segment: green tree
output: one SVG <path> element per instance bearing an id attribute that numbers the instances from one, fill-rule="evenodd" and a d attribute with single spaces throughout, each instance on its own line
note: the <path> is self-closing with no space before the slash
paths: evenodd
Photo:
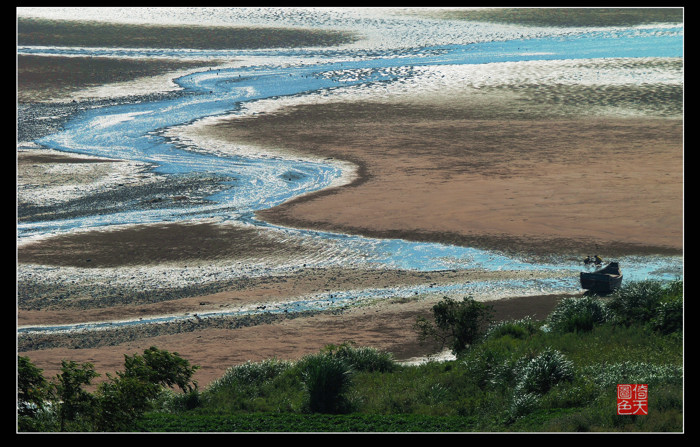
<path id="1" fill-rule="evenodd" d="M 192 393 L 197 391 L 197 383 L 190 380 L 199 367 L 190 365 L 189 361 L 180 357 L 178 353 L 173 353 L 150 346 L 142 355 L 136 354 L 132 356 L 125 355 L 125 371 L 117 372 L 115 377 L 107 373 L 108 381 L 99 385 L 97 394 L 99 401 L 100 410 L 96 421 L 96 428 L 100 431 L 126 431 L 133 427 L 133 421 L 145 413 L 151 407 L 151 403 L 165 387 L 172 387 L 176 384 L 184 393 Z"/>
<path id="2" fill-rule="evenodd" d="M 434 323 L 423 317 L 418 318 L 415 326 L 422 341 L 430 338 L 436 340 L 443 346 L 449 346 L 455 355 L 459 355 L 466 351 L 468 347 L 479 340 L 484 333 L 492 314 L 492 307 L 476 301 L 470 296 L 458 301 L 446 297 L 432 308 Z"/>
<path id="3" fill-rule="evenodd" d="M 48 399 L 50 394 L 50 389 L 49 384 L 43 376 L 43 371 L 32 364 L 28 357 L 18 356 L 17 373 L 18 391 L 17 395 L 18 405 L 18 413 L 22 416 L 31 416 L 43 407 Z"/>
<path id="4" fill-rule="evenodd" d="M 18 430 L 22 432 L 33 431 L 43 431 L 38 416 L 46 410 L 47 404 L 51 398 L 51 387 L 48 381 L 43 377 L 43 371 L 35 366 L 28 357 L 18 356 L 17 369 L 17 400 Z"/>
<path id="5" fill-rule="evenodd" d="M 49 401 L 58 418 L 58 424 L 53 421 L 42 426 L 44 431 L 53 430 L 58 426 L 61 431 L 127 431 L 133 429 L 135 420 L 151 407 L 153 400 L 167 387 L 177 386 L 186 394 L 197 393 L 197 382 L 191 380 L 198 366 L 191 364 L 177 354 L 151 347 L 141 355 L 125 356 L 125 369 L 113 376 L 107 373 L 108 380 L 98 385 L 96 394 L 91 394 L 84 389 L 98 374 L 91 363 L 78 364 L 72 361 L 63 361 L 61 371 L 52 383 L 48 383 L 37 368 L 25 357 L 18 357 L 18 409 L 20 430 L 29 431 L 40 426 L 35 413 Z"/>
<path id="6" fill-rule="evenodd" d="M 165 350 L 161 350 L 155 347 L 150 347 L 144 351 L 143 355 L 125 356 L 125 371 L 121 375 L 125 377 L 137 378 L 143 381 L 170 387 L 177 385 L 182 391 L 192 391 L 197 388 L 197 382 L 190 382 L 199 365 L 190 365 L 189 361 L 179 356 L 177 352 L 171 353 Z"/>
<path id="7" fill-rule="evenodd" d="M 83 389 L 83 386 L 90 385 L 93 379 L 100 375 L 94 371 L 94 366 L 90 363 L 79 364 L 73 361 L 64 361 L 62 363 L 61 373 L 55 377 L 57 381 L 53 385 L 58 405 L 58 411 L 60 431 L 65 431 L 69 427 L 73 430 L 83 429 L 91 424 L 95 414 L 95 397 Z"/>
<path id="8" fill-rule="evenodd" d="M 157 384 L 144 382 L 136 378 L 119 376 L 113 377 L 108 374 L 110 381 L 100 384 L 97 392 L 100 410 L 95 422 L 96 431 L 128 431 L 133 425 L 135 419 L 149 409 L 151 399 L 157 395 L 160 388 Z"/>

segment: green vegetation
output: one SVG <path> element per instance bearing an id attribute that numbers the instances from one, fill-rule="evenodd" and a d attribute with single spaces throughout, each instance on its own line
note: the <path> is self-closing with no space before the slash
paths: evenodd
<path id="1" fill-rule="evenodd" d="M 466 297 L 460 302 L 445 298 L 433 307 L 434 323 L 420 317 L 415 325 L 422 339 L 432 338 L 441 343 L 444 348 L 448 343 L 453 353 L 459 355 L 466 351 L 469 347 L 479 340 L 484 325 L 490 317 L 491 307 L 475 301 L 472 297 Z"/>
<path id="2" fill-rule="evenodd" d="M 223 376 L 201 391 L 189 383 L 194 368 L 176 355 L 152 348 L 142 356 L 126 357 L 125 370 L 90 394 L 81 389 L 95 375 L 90 366 L 66 363 L 58 382 L 47 382 L 26 358 L 19 358 L 18 422 L 20 431 L 76 431 L 219 432 L 563 432 L 593 431 L 614 432 L 683 432 L 683 288 L 681 280 L 668 283 L 648 281 L 628 284 L 608 297 L 565 298 L 544 322 L 527 318 L 484 325 L 489 308 L 469 298 L 459 301 L 444 300 L 433 307 L 435 323 L 423 321 L 416 325 L 426 335 L 443 341 L 458 353 L 455 361 L 408 366 L 396 363 L 388 353 L 349 344 L 329 346 L 296 362 L 273 359 L 231 367 Z M 649 385 L 648 415 L 617 415 L 616 385 L 640 383 Z"/>
<path id="3" fill-rule="evenodd" d="M 45 381 L 39 370 L 25 357 L 18 357 L 18 431 L 67 431 L 74 432 L 91 431 L 106 432 L 131 430 L 135 421 L 151 408 L 166 387 L 177 385 L 186 396 L 196 395 L 198 385 L 190 380 L 198 367 L 192 366 L 177 354 L 152 347 L 144 351 L 143 355 L 125 356 L 125 369 L 114 376 L 107 374 L 108 381 L 101 383 L 93 395 L 82 387 L 90 385 L 93 379 L 99 376 L 91 363 L 78 364 L 72 361 L 63 361 L 61 371 L 52 382 Z"/>

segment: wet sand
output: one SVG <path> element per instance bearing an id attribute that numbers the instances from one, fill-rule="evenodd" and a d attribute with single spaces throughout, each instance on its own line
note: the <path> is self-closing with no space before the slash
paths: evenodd
<path id="1" fill-rule="evenodd" d="M 621 116 L 587 117 L 556 113 L 551 103 L 533 101 L 496 89 L 476 97 L 468 95 L 367 102 L 307 105 L 246 119 L 228 121 L 206 129 L 207 136 L 227 141 L 240 141 L 350 161 L 358 166 L 358 178 L 350 185 L 306 196 L 258 214 L 263 219 L 292 226 L 469 245 L 541 257 L 587 255 L 593 250 L 603 255 L 638 253 L 682 253 L 682 118 L 663 116 L 628 118 Z M 327 344 L 349 341 L 390 351 L 400 360 L 435 353 L 438 347 L 421 345 L 412 327 L 418 315 L 428 316 L 437 294 L 330 312 L 235 322 L 226 327 L 202 323 L 195 319 L 171 332 L 124 331 L 52 340 L 52 348 L 40 348 L 40 340 L 20 340 L 21 354 L 29 356 L 48 378 L 58 373 L 62 359 L 93 363 L 100 374 L 122 369 L 124 356 L 154 346 L 176 352 L 201 367 L 196 377 L 202 387 L 235 364 L 269 358 L 295 359 L 317 351 Z M 479 272 L 381 272 L 350 269 L 299 269 L 286 275 L 195 287 L 184 292 L 166 290 L 141 293 L 117 279 L 109 292 L 93 293 L 100 284 L 58 284 L 46 293 L 23 284 L 18 309 L 18 324 L 105 320 L 171 313 L 195 313 L 217 308 L 281 300 L 311 292 L 355 288 L 359 286 L 444 283 L 478 277 Z M 290 246 L 238 228 L 223 228 L 210 223 L 164 224 L 51 238 L 18 248 L 18 264 L 39 263 L 58 269 L 109 271 L 131 266 L 205 265 L 249 259 L 244 254 L 259 254 L 260 247 L 272 259 L 302 255 L 308 247 Z M 545 317 L 562 296 L 519 297 L 491 302 L 497 311 L 496 318 Z M 25 155 L 16 168 L 24 183 L 34 185 L 77 180 L 48 176 L 43 168 L 84 160 L 44 157 L 41 151 Z M 94 183 L 108 174 L 100 170 L 101 163 L 90 163 L 94 170 L 80 181 Z M 42 97 L 65 97 L 65 91 L 41 85 Z M 102 69 L 106 73 L 119 71 L 118 63 Z"/>
<path id="2" fill-rule="evenodd" d="M 680 253 L 682 246 L 682 120 L 658 118 L 579 118 L 538 119 L 480 118 L 478 107 L 486 107 L 490 115 L 498 105 L 496 96 L 492 104 L 471 105 L 467 96 L 462 107 L 444 107 L 439 104 L 345 103 L 302 106 L 281 113 L 229 121 L 212 130 L 221 138 L 270 146 L 312 151 L 316 155 L 350 160 L 359 166 L 359 178 L 352 185 L 305 196 L 272 209 L 258 212 L 260 218 L 278 224 L 375 236 L 446 242 L 491 249 L 547 255 L 551 253 L 585 255 L 593 250 L 606 257 L 634 253 Z"/>
<path id="3" fill-rule="evenodd" d="M 43 101 L 70 100 L 79 92 L 85 88 L 98 86 L 110 83 L 127 82 L 142 78 L 147 78 L 174 72 L 180 70 L 191 69 L 216 65 L 214 61 L 179 61 L 151 59 L 139 60 L 82 57 L 73 57 L 67 64 L 64 57 L 23 55 L 17 55 L 18 87 L 17 101 L 21 103 L 27 103 Z"/>
<path id="4" fill-rule="evenodd" d="M 212 327 L 198 322 L 195 318 L 177 333 L 144 337 L 133 331 L 115 343 L 86 348 L 68 342 L 61 346 L 49 349 L 24 351 L 19 354 L 27 356 L 43 370 L 46 377 L 52 377 L 59 373 L 62 359 L 93 363 L 97 372 L 103 373 L 123 370 L 123 354 L 141 353 L 150 346 L 177 352 L 192 363 L 203 367 L 194 375 L 200 386 L 204 386 L 223 375 L 227 368 L 250 361 L 254 362 L 272 358 L 295 360 L 309 354 L 314 354 L 328 344 L 354 343 L 358 346 L 371 346 L 393 354 L 394 358 L 404 361 L 439 353 L 440 347 L 431 343 L 421 343 L 413 326 L 419 316 L 431 318 L 430 307 L 435 303 L 435 299 L 419 300 L 391 300 L 368 307 L 349 308 L 341 312 L 326 312 L 296 318 L 292 315 L 259 322 L 222 328 Z M 489 302 L 494 308 L 494 319 L 513 319 L 528 316 L 541 320 L 552 311 L 562 296 L 549 295 L 507 299 Z"/>
<path id="5" fill-rule="evenodd" d="M 318 47 L 334 46 L 354 41 L 359 37 L 349 32 L 315 29 L 274 27 L 232 26 L 181 25 L 157 24 L 148 25 L 140 24 L 95 22 L 80 20 L 50 20 L 38 18 L 19 17 L 17 28 L 19 45 L 42 45 L 71 46 L 141 48 L 216 49 L 246 49 Z"/>

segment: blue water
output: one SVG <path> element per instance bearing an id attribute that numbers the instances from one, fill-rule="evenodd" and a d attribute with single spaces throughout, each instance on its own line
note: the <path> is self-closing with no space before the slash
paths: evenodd
<path id="1" fill-rule="evenodd" d="M 245 113 L 245 104 L 258 100 L 309 94 L 323 90 L 332 95 L 338 87 L 398 82 L 411 75 L 414 67 L 448 64 L 480 64 L 521 61 L 608 58 L 663 57 L 674 58 L 683 57 L 683 27 L 608 30 L 556 36 L 403 49 L 366 51 L 349 49 L 239 51 L 19 48 L 20 53 L 79 55 L 110 55 L 186 57 L 242 57 L 261 62 L 237 68 L 197 71 L 174 80 L 189 94 L 166 100 L 93 109 L 74 117 L 61 132 L 37 140 L 38 144 L 56 150 L 150 163 L 158 174 L 181 176 L 196 173 L 210 173 L 230 178 L 229 188 L 208 197 L 211 203 L 190 209 L 128 210 L 113 214 L 66 220 L 24 223 L 18 224 L 18 238 L 110 225 L 211 218 L 234 220 L 262 227 L 270 226 L 253 218 L 254 211 L 272 207 L 300 194 L 321 189 L 343 174 L 340 167 L 326 163 L 278 157 L 227 156 L 174 144 L 159 134 L 165 129 L 193 122 L 205 117 Z M 364 253 L 367 265 L 404 269 L 431 270 L 466 268 L 481 268 L 489 270 L 549 270 L 562 272 L 560 279 L 520 286 L 544 291 L 577 291 L 579 264 L 570 262 L 543 265 L 470 248 L 395 240 L 381 240 L 338 234 L 289 229 L 290 233 L 299 238 L 319 238 L 347 246 L 349 251 Z M 672 279 L 682 275 L 682 257 L 633 258 L 620 259 L 626 278 L 632 280 L 649 278 Z"/>

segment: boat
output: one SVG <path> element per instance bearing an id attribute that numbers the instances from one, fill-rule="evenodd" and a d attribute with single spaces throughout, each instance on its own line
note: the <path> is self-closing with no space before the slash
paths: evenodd
<path id="1" fill-rule="evenodd" d="M 581 272 L 580 277 L 581 287 L 589 291 L 599 293 L 609 293 L 620 287 L 623 277 L 618 262 L 612 262 L 604 267 L 593 272 Z"/>

